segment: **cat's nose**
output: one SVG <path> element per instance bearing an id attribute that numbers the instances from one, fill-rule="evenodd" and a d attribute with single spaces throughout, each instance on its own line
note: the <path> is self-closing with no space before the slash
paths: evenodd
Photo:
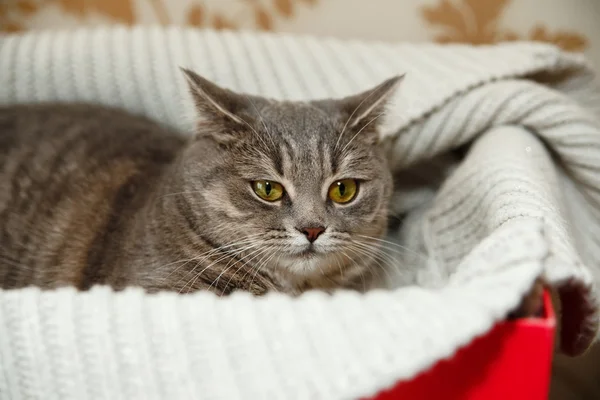
<path id="1" fill-rule="evenodd" d="M 305 228 L 297 228 L 298 230 L 304 234 L 311 243 L 315 241 L 325 230 L 327 228 L 323 227 L 307 227 Z"/>

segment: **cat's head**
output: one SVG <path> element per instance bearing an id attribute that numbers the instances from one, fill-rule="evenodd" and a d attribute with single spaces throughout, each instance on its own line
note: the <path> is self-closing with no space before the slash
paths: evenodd
<path id="1" fill-rule="evenodd" d="M 305 102 L 283 102 L 235 93 L 220 87 L 188 70 L 184 70 L 199 115 L 195 138 L 184 154 L 184 193 L 198 193 L 192 206 L 214 245 L 240 249 L 245 262 L 293 285 L 309 287 L 340 286 L 346 281 L 360 280 L 369 268 L 377 268 L 377 250 L 386 229 L 388 205 L 392 190 L 392 180 L 380 141 L 379 129 L 382 113 L 402 78 L 396 76 L 368 91 L 342 99 Z"/>

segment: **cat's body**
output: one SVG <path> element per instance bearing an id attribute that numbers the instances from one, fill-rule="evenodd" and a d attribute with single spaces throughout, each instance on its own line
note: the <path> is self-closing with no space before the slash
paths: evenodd
<path id="1" fill-rule="evenodd" d="M 130 281 L 131 261 L 150 256 L 152 249 L 142 242 L 146 239 L 137 229 L 140 211 L 156 200 L 155 189 L 161 186 L 165 175 L 186 143 L 183 138 L 144 119 L 131 116 L 120 111 L 86 105 L 57 104 L 53 105 L 26 105 L 0 109 L 0 256 L 0 281 L 4 289 L 34 284 L 45 288 L 72 284 L 82 289 L 99 282 L 122 287 Z M 142 246 L 148 251 L 137 251 Z"/>
<path id="2" fill-rule="evenodd" d="M 202 118 L 195 136 L 184 137 L 145 119 L 119 111 L 90 105 L 49 104 L 0 108 L 0 288 L 17 288 L 32 285 L 48 288 L 71 285 L 85 290 L 96 284 L 107 284 L 119 289 L 129 286 L 141 286 L 150 291 L 172 290 L 184 293 L 207 288 L 221 294 L 243 289 L 259 295 L 271 289 L 296 294 L 308 289 L 367 288 L 381 272 L 380 238 L 385 234 L 388 202 L 391 194 L 391 179 L 383 153 L 379 146 L 375 121 L 381 113 L 384 101 L 398 80 L 388 81 L 369 92 L 349 98 L 308 103 L 284 103 L 238 95 L 220 88 L 187 71 L 196 104 Z M 275 188 L 281 188 L 280 197 L 274 198 Z"/>

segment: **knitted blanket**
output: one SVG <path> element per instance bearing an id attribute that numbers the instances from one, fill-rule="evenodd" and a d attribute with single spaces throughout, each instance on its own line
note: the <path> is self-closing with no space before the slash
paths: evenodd
<path id="1" fill-rule="evenodd" d="M 67 32 L 26 34 L 0 37 L 0 104 L 47 101 L 87 101 L 122 107 L 189 132 L 188 107 L 181 101 L 186 88 L 177 66 L 187 66 L 228 88 L 283 99 L 304 99 L 346 95 L 365 89 L 398 72 L 407 74 L 386 122 L 391 167 L 398 176 L 416 165 L 425 173 L 432 171 L 430 161 L 466 143 L 472 143 L 467 155 L 439 179 L 412 186 L 399 184 L 393 211 L 409 213 L 403 226 L 389 237 L 420 255 L 403 259 L 393 290 L 377 290 L 364 294 L 342 291 L 331 296 L 311 292 L 294 299 L 276 293 L 260 299 L 241 293 L 223 299 L 206 292 L 182 296 L 170 293 L 147 295 L 136 288 L 116 293 L 100 286 L 82 294 L 70 289 L 42 292 L 34 288 L 0 292 L 0 399 L 227 399 L 248 398 L 347 399 L 372 395 L 400 380 L 411 378 L 490 329 L 512 309 L 540 273 L 556 288 L 562 301 L 561 350 L 574 356 L 585 350 L 596 335 L 599 316 L 594 294 L 600 278 L 600 93 L 584 60 L 545 44 L 519 43 L 482 47 L 369 43 L 280 35 L 202 31 L 173 28 L 116 28 Z"/>

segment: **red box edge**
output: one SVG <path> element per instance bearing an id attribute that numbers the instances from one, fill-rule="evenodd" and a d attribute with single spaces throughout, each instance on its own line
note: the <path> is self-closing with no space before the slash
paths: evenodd
<path id="1" fill-rule="evenodd" d="M 389 389 L 382 391 L 369 399 L 375 400 L 414 399 L 429 399 L 434 398 L 476 400 L 490 400 L 511 398 L 511 400 L 543 400 L 547 399 L 550 381 L 556 319 L 550 292 L 545 290 L 543 298 L 543 307 L 542 316 L 499 322 L 488 333 L 475 339 L 458 350 L 452 357 L 440 361 L 411 380 L 398 382 Z M 491 365 L 496 376 L 487 374 L 483 378 L 473 365 L 483 366 L 484 370 Z M 499 345 L 504 347 L 504 351 L 493 355 Z M 481 354 L 491 354 L 491 357 L 481 357 Z M 518 370 L 524 374 L 519 377 Z"/>

